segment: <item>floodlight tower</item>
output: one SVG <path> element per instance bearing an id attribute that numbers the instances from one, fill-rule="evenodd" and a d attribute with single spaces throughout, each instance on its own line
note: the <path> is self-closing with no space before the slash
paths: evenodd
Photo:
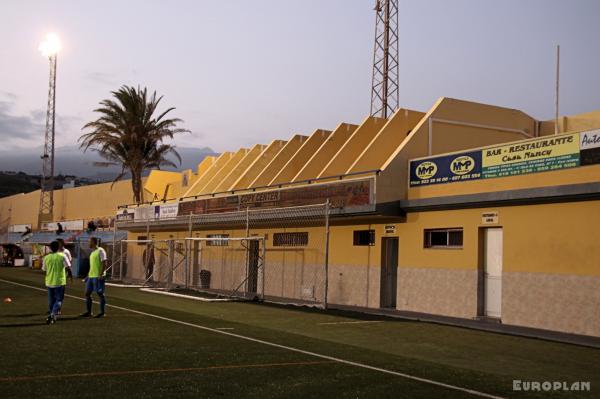
<path id="1" fill-rule="evenodd" d="M 376 0 L 375 10 L 376 14 L 375 42 L 374 49 L 371 100 L 371 115 L 387 118 L 393 114 L 399 107 L 399 73 L 398 60 L 399 56 L 398 39 L 398 0 Z"/>
<path id="2" fill-rule="evenodd" d="M 55 144 L 55 104 L 57 59 L 57 55 L 61 47 L 59 39 L 56 35 L 51 33 L 47 35 L 44 41 L 40 44 L 39 49 L 44 56 L 48 57 L 50 66 L 48 98 L 44 147 L 42 157 L 42 167 L 41 190 L 39 213 L 38 223 L 48 222 L 52 220 L 53 207 L 54 203 L 53 195 L 54 183 L 54 166 Z"/>

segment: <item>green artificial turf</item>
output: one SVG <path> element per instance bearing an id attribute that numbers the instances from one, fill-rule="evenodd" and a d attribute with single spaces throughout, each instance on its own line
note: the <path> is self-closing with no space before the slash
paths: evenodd
<path id="1" fill-rule="evenodd" d="M 80 319 L 75 317 L 84 310 L 83 301 L 66 297 L 62 318 L 56 325 L 48 326 L 44 323 L 47 301 L 45 292 L 18 286 L 0 281 L 0 299 L 12 297 L 12 303 L 0 302 L 0 397 L 144 397 L 255 397 L 259 398 L 362 397 L 477 397 L 467 393 L 292 351 L 109 307 L 106 319 Z M 598 397 L 600 389 L 600 350 L 433 324 L 348 313 L 240 302 L 209 303 L 142 292 L 133 288 L 106 287 L 109 304 L 287 346 L 505 397 Z M 588 393 L 542 392 L 512 392 L 512 379 L 544 381 L 591 381 L 592 390 Z M 42 288 L 41 272 L 24 269 L 2 268 L 0 278 Z M 83 283 L 77 282 L 67 288 L 67 295 L 82 297 Z M 354 324 L 322 324 L 373 319 L 376 323 Z"/>

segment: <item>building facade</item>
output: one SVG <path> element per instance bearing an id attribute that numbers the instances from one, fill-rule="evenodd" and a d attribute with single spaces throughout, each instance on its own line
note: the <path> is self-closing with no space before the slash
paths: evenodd
<path id="1" fill-rule="evenodd" d="M 400 109 L 389 120 L 367 117 L 359 126 L 343 122 L 332 131 L 319 129 L 309 136 L 303 135 L 205 158 L 195 171 L 171 172 L 153 171 L 145 182 L 145 196 L 154 202 L 130 206 L 122 196 L 102 204 L 136 242 L 129 245 L 124 257 L 128 276 L 139 281 L 155 279 L 165 258 L 170 259 L 169 283 L 227 291 L 241 282 L 268 298 L 343 305 L 456 317 L 600 337 L 600 242 L 597 230 L 600 220 L 600 120 L 600 111 L 560 118 L 560 135 L 554 135 L 554 121 L 539 121 L 517 110 L 441 97 L 427 113 Z M 25 223 L 38 213 L 10 198 L 0 200 L 2 213 L 10 200 L 14 223 Z M 262 247 L 228 242 L 228 250 L 217 239 L 255 236 Z M 81 203 L 71 205 L 70 196 L 65 201 L 63 215 L 86 215 Z M 260 278 L 249 278 L 251 268 L 262 268 Z M 94 209 L 95 194 L 87 202 Z M 152 250 L 144 240 L 153 241 Z M 205 241 L 185 241 L 195 237 Z"/>

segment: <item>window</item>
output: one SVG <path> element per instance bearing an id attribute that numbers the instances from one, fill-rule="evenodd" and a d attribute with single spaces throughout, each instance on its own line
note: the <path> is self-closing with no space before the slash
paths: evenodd
<path id="1" fill-rule="evenodd" d="M 424 248 L 462 248 L 463 244 L 463 228 L 452 228 L 450 229 L 428 229 L 424 231 Z"/>
<path id="2" fill-rule="evenodd" d="M 273 233 L 273 246 L 308 246 L 308 232 L 296 232 L 292 233 Z"/>
<path id="3" fill-rule="evenodd" d="M 375 230 L 358 230 L 354 232 L 353 241 L 353 245 L 358 246 L 371 246 L 375 245 Z"/>
<path id="4" fill-rule="evenodd" d="M 207 242 L 207 246 L 227 246 L 229 245 L 229 241 L 227 240 L 208 240 Z M 229 234 L 209 234 L 211 235 L 207 235 L 207 238 L 229 238 Z"/>

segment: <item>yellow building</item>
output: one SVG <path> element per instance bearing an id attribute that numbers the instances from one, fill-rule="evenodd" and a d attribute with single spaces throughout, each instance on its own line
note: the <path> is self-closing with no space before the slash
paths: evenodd
<path id="1" fill-rule="evenodd" d="M 554 121 L 539 121 L 518 110 L 441 97 L 426 113 L 401 108 L 387 120 L 369 117 L 357 125 L 342 123 L 332 131 L 319 129 L 308 136 L 300 135 L 204 158 L 195 171 L 171 172 L 152 171 L 145 183 L 145 196 L 157 201 L 139 206 L 124 206 L 129 198 L 109 204 L 118 210 L 119 228 L 129 231 L 129 240 L 152 240 L 152 252 L 147 241 L 126 244 L 126 251 L 114 266 L 124 278 L 226 292 L 240 290 L 278 300 L 392 310 L 406 314 L 423 314 L 479 320 L 600 337 L 600 248 L 595 230 L 600 220 L 600 112 L 561 117 L 559 135 L 554 135 Z M 16 198 L 0 199 L 0 212 L 12 201 L 14 223 L 34 223 Z M 65 218 L 86 213 L 66 197 L 63 213 Z M 254 236 L 245 242 L 218 239 Z M 37 197 L 29 206 L 23 200 L 24 209 L 37 206 Z"/>

